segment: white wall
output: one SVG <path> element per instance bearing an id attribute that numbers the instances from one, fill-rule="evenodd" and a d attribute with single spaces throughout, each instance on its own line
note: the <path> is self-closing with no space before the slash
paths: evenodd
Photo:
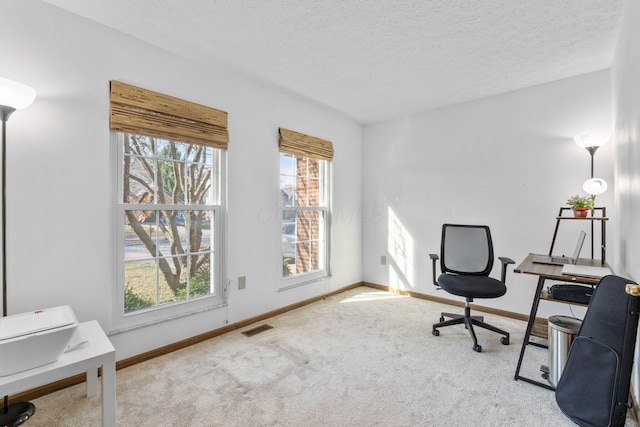
<path id="1" fill-rule="evenodd" d="M 617 219 L 616 250 L 616 271 L 640 281 L 640 100 L 640 86 L 637 81 L 640 70 L 640 3 L 636 1 L 626 1 L 623 23 L 612 67 L 612 78 L 615 131 L 614 135 L 615 147 L 616 211 L 621 212 Z"/>
<path id="2" fill-rule="evenodd" d="M 613 107 L 615 128 L 614 139 L 616 165 L 615 170 L 616 189 L 615 210 L 620 213 L 618 217 L 615 237 L 616 253 L 615 269 L 618 274 L 632 279 L 636 281 L 640 280 L 640 224 L 638 220 L 640 215 L 640 85 L 638 85 L 638 76 L 640 72 L 640 1 L 626 1 L 624 10 L 622 26 L 612 66 Z M 636 355 L 632 379 L 636 400 L 640 397 L 640 374 L 638 370 L 638 349 L 640 345 L 640 335 L 636 344 Z"/>
<path id="3" fill-rule="evenodd" d="M 213 70 L 35 0 L 12 0 L 3 2 L 0 18 L 0 76 L 29 84 L 39 92 L 34 105 L 14 114 L 8 123 L 8 149 L 7 194 L 9 313 L 14 313 L 62 304 L 70 304 L 81 321 L 97 319 L 105 330 L 109 328 L 111 292 L 116 282 L 114 228 L 116 161 L 108 127 L 108 80 L 122 81 L 229 112 L 230 146 L 228 152 L 228 212 L 226 273 L 232 282 L 227 307 L 112 336 L 118 360 L 361 281 L 361 127 L 327 110 L 247 80 L 221 68 Z M 333 205 L 336 215 L 333 224 L 332 278 L 280 293 L 280 226 L 276 211 L 279 192 L 277 135 L 279 125 L 333 141 L 336 153 L 333 165 Z M 235 283 L 238 276 L 247 276 L 247 288 L 239 291 Z"/>
<path id="4" fill-rule="evenodd" d="M 363 268 L 364 280 L 428 294 L 452 297 L 433 288 L 428 253 L 439 253 L 441 225 L 446 222 L 486 224 L 491 227 L 496 256 L 509 256 L 519 263 L 530 252 L 546 253 L 551 242 L 556 216 L 568 197 L 582 192 L 582 182 L 590 176 L 590 158 L 588 152 L 574 143 L 571 137 L 585 131 L 612 131 L 609 70 L 598 72 L 365 127 L 363 136 L 364 188 Z M 475 301 L 479 304 L 521 313 L 529 314 L 537 277 L 512 273 L 512 266 L 507 279 L 508 293 L 500 299 Z M 612 143 L 599 148 L 595 158 L 595 174 L 612 183 Z M 578 233 L 577 220 L 561 225 L 556 252 L 572 253 Z M 538 315 L 564 314 L 567 306 L 542 303 Z M 612 191 L 598 198 L 597 205 L 612 207 Z M 387 255 L 388 265 L 381 265 L 380 258 Z M 499 275 L 499 263 L 497 259 L 493 275 Z M 590 248 L 585 246 L 582 255 L 590 256 Z M 608 250 L 607 259 L 614 257 L 613 250 Z"/>

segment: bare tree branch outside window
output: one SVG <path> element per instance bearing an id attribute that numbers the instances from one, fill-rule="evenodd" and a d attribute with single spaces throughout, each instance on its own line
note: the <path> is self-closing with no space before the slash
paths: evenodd
<path id="1" fill-rule="evenodd" d="M 211 293 L 212 223 L 215 219 L 212 210 L 201 208 L 211 203 L 212 173 L 212 148 L 197 145 L 130 134 L 124 134 L 123 177 L 123 203 L 140 207 L 124 210 L 125 244 L 125 312 L 178 300 L 192 298 Z"/>

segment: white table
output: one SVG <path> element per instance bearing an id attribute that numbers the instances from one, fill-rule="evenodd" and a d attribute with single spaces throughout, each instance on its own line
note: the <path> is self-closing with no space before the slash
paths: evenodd
<path id="1" fill-rule="evenodd" d="M 0 396 L 11 395 L 69 377 L 85 372 L 87 376 L 87 396 L 97 395 L 98 367 L 102 366 L 102 419 L 104 427 L 116 427 L 116 398 L 115 349 L 96 320 L 81 323 L 79 327 L 87 341 L 78 347 L 64 354 L 55 362 L 36 368 L 0 378 Z"/>

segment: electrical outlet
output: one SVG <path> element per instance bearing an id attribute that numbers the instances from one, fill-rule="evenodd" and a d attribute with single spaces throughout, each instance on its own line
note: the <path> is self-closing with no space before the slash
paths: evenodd
<path id="1" fill-rule="evenodd" d="M 381 256 L 381 263 L 382 265 L 386 265 L 387 263 L 387 261 L 386 256 Z"/>
<path id="2" fill-rule="evenodd" d="M 238 289 L 245 289 L 246 287 L 246 276 L 240 276 L 238 279 Z"/>

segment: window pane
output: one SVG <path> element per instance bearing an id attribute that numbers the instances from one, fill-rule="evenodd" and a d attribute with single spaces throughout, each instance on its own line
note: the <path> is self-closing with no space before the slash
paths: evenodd
<path id="1" fill-rule="evenodd" d="M 280 176 L 280 206 L 294 206 L 295 194 L 295 178 L 288 176 Z"/>
<path id="2" fill-rule="evenodd" d="M 211 262 L 212 254 L 207 253 L 196 255 L 192 255 L 190 262 L 189 280 L 188 287 L 177 294 L 178 299 L 195 298 L 195 297 L 207 295 L 213 292 L 211 285 Z"/>
<path id="3" fill-rule="evenodd" d="M 187 144 L 181 142 L 177 142 L 171 141 L 165 139 L 155 138 L 156 148 L 156 153 L 157 157 L 162 158 L 176 160 L 180 160 L 184 159 L 186 150 Z"/>
<path id="4" fill-rule="evenodd" d="M 134 203 L 141 204 L 153 202 L 153 184 L 154 180 L 153 176 L 154 164 L 153 160 L 138 157 L 124 156 L 123 160 L 124 164 L 123 171 L 124 169 L 123 184 L 124 182 L 123 201 L 126 203 Z"/>
<path id="5" fill-rule="evenodd" d="M 296 213 L 295 230 L 295 259 L 294 268 L 289 270 L 294 274 L 304 273 L 324 268 L 325 263 L 319 247 L 324 241 L 324 235 L 321 233 L 324 228 L 323 217 L 322 212 L 314 211 L 300 211 Z"/>
<path id="6" fill-rule="evenodd" d="M 280 153 L 280 174 L 284 176 L 295 176 L 295 170 L 294 166 L 295 162 L 295 158 L 293 155 L 282 153 Z"/>
<path id="7" fill-rule="evenodd" d="M 309 244 L 309 266 L 310 270 L 319 270 L 325 267 L 323 261 L 324 261 L 320 255 L 320 241 L 310 241 Z"/>
<path id="8" fill-rule="evenodd" d="M 321 207 L 320 181 L 316 179 L 298 178 L 296 182 L 295 198 L 296 206 Z"/>
<path id="9" fill-rule="evenodd" d="M 149 247 L 155 245 L 157 240 L 158 228 L 156 224 L 154 211 L 126 211 L 124 217 L 124 249 L 126 261 L 147 258 L 155 257 L 155 252 L 151 253 Z"/>
<path id="10" fill-rule="evenodd" d="M 213 211 L 190 211 L 185 215 L 188 215 L 189 231 L 189 249 L 190 253 L 204 252 L 212 250 L 212 240 L 211 236 Z"/>
<path id="11" fill-rule="evenodd" d="M 210 198 L 212 181 L 212 171 L 211 167 L 201 164 L 188 163 L 187 166 L 186 178 L 187 178 L 186 190 L 187 194 L 187 203 L 192 204 L 206 204 L 211 202 Z"/>
<path id="12" fill-rule="evenodd" d="M 295 158 L 296 162 L 296 170 L 295 172 L 297 176 L 302 177 L 307 177 L 307 167 L 309 159 L 307 158 L 301 157 L 297 157 Z"/>
<path id="13" fill-rule="evenodd" d="M 295 211 L 283 211 L 282 232 L 282 245 L 283 267 L 283 276 L 287 276 L 294 273 L 295 271 L 296 248 Z"/>
<path id="14" fill-rule="evenodd" d="M 319 255 L 319 243 L 314 241 L 306 241 L 304 242 L 298 242 L 296 246 L 297 254 L 296 252 L 295 273 L 297 274 L 310 272 L 319 270 L 323 267 Z"/>
<path id="15" fill-rule="evenodd" d="M 159 268 L 158 281 L 159 304 L 164 304 L 181 299 L 185 299 L 179 297 L 186 291 L 188 267 L 187 263 L 188 261 L 188 256 L 174 256 L 176 257 L 158 258 L 158 270 Z"/>
<path id="16" fill-rule="evenodd" d="M 159 211 L 160 220 L 158 225 L 161 231 L 161 234 L 158 240 L 159 256 L 163 256 L 184 254 L 187 241 L 187 232 L 185 226 L 185 211 L 171 210 Z"/>
<path id="17" fill-rule="evenodd" d="M 192 162 L 207 164 L 211 164 L 213 150 L 209 147 L 201 146 L 194 144 L 188 144 L 185 148 L 184 152 L 181 158 L 187 161 Z"/>
<path id="18" fill-rule="evenodd" d="M 156 148 L 155 152 L 158 157 L 172 159 L 173 155 L 171 147 L 172 147 L 171 142 L 165 139 L 155 138 Z"/>
<path id="19" fill-rule="evenodd" d="M 124 148 L 125 154 L 132 154 L 145 157 L 152 157 L 154 153 L 154 140 L 146 136 L 139 135 L 125 134 L 125 146 Z"/>
<path id="20" fill-rule="evenodd" d="M 184 204 L 184 164 L 179 162 L 160 160 L 158 160 L 158 177 L 157 181 L 158 203 L 163 204 Z M 180 179 L 176 179 L 177 175 Z"/>
<path id="21" fill-rule="evenodd" d="M 319 178 L 320 166 L 320 160 L 312 159 L 307 159 L 307 177 L 310 179 L 318 180 Z"/>
<path id="22" fill-rule="evenodd" d="M 125 262 L 125 293 L 124 312 L 127 313 L 156 305 L 156 262 L 152 259 L 151 261 Z"/>
<path id="23" fill-rule="evenodd" d="M 297 172 L 298 176 L 296 180 L 295 197 L 296 206 L 312 206 L 316 207 L 320 206 L 321 200 L 320 176 L 319 175 L 320 171 L 319 160 L 307 159 L 306 158 L 301 159 L 297 159 Z"/>
<path id="24" fill-rule="evenodd" d="M 295 196 L 294 200 L 296 206 L 308 206 L 307 190 L 308 188 L 306 179 L 299 176 L 296 180 Z"/>

